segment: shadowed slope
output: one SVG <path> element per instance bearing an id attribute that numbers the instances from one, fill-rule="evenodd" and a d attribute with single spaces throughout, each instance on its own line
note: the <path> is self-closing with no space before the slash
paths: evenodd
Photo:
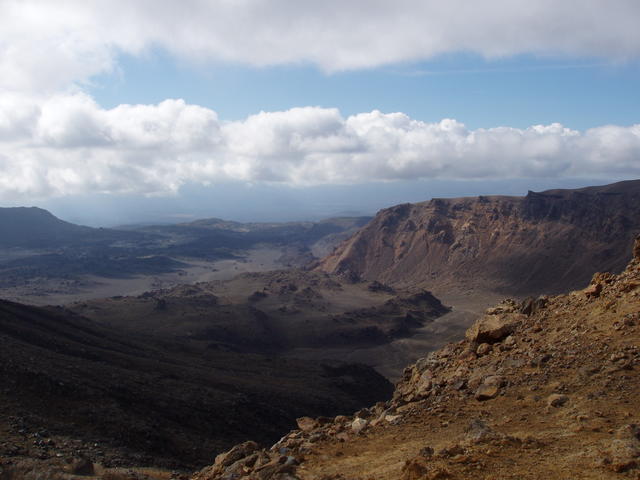
<path id="1" fill-rule="evenodd" d="M 211 351 L 196 353 L 177 342 L 160 342 L 137 336 L 124 336 L 60 309 L 56 312 L 0 301 L 0 409 L 3 413 L 0 428 L 8 428 L 12 440 L 19 444 L 25 441 L 17 428 L 10 428 L 10 419 L 26 419 L 31 432 L 46 429 L 51 433 L 102 445 L 99 453 L 89 449 L 83 453 L 107 463 L 193 466 L 207 462 L 221 449 L 251 436 L 274 442 L 281 432 L 291 427 L 295 417 L 310 411 L 325 415 L 339 413 L 387 396 L 392 388 L 387 381 L 368 367 L 339 363 L 317 363 Z M 41 450 L 26 440 L 32 456 L 52 455 L 50 449 Z"/>

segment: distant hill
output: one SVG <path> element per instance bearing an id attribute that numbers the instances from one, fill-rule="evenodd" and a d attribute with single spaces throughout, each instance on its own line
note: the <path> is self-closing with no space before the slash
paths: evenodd
<path id="1" fill-rule="evenodd" d="M 371 222 L 322 260 L 319 269 L 328 272 L 397 285 L 421 285 L 439 292 L 449 289 L 462 291 L 483 290 L 520 295 L 557 292 L 586 285 L 595 271 L 620 271 L 629 259 L 629 247 L 640 228 L 640 180 L 572 190 L 552 190 L 541 192 L 530 192 L 524 197 L 488 196 L 448 199 L 438 199 L 416 204 L 405 204 L 381 210 Z"/>
<path id="2" fill-rule="evenodd" d="M 0 208 L 0 227 L 2 231 L 0 238 L 0 245 L 7 247 L 41 247 L 47 245 L 53 245 L 73 241 L 79 237 L 86 237 L 93 229 L 72 224 L 59 219 L 47 211 L 36 207 L 17 207 L 13 208 Z"/>
<path id="3" fill-rule="evenodd" d="M 269 223 L 241 223 L 217 219 L 204 219 L 189 223 L 167 225 L 127 226 L 112 229 L 87 227 L 66 222 L 39 208 L 16 207 L 12 208 L 0 208 L 0 295 L 28 302 L 34 297 L 41 304 L 41 297 L 52 292 L 75 292 L 74 288 L 60 289 L 61 283 L 51 284 L 52 279 L 74 280 L 87 275 L 112 279 L 179 273 L 196 264 L 200 269 L 204 263 L 225 260 L 244 261 L 252 249 L 269 249 L 279 267 L 303 266 L 327 254 L 339 243 L 369 221 L 369 217 L 346 217 L 313 222 Z"/>
<path id="4" fill-rule="evenodd" d="M 124 232 L 108 229 L 86 227 L 74 224 L 61 220 L 46 210 L 35 207 L 15 207 L 11 208 L 0 208 L 0 247 L 45 248 L 52 248 L 71 245 L 82 245 L 113 242 L 126 239 L 131 241 L 140 240 L 142 236 L 134 232 Z"/>
<path id="5" fill-rule="evenodd" d="M 249 248 L 259 244 L 284 245 L 314 252 L 319 257 L 324 256 L 342 241 L 370 221 L 372 217 L 338 217 L 315 222 L 263 222 L 243 223 L 215 218 L 202 219 L 187 223 L 127 228 L 136 231 L 180 239 L 175 250 L 188 252 L 193 255 L 200 255 L 212 248 Z"/>
<path id="6" fill-rule="evenodd" d="M 46 210 L 35 207 L 0 208 L 0 247 L 49 248 L 70 245 L 90 246 L 91 244 L 122 241 L 139 242 L 180 235 L 177 251 L 182 247 L 190 253 L 203 244 L 213 247 L 246 248 L 259 243 L 299 244 L 309 247 L 328 236 L 354 232 L 369 221 L 372 217 L 344 217 L 328 219 L 317 222 L 257 223 L 242 223 L 215 218 L 203 219 L 187 223 L 167 225 L 124 226 L 116 229 L 96 228 L 78 225 L 61 220 Z"/>

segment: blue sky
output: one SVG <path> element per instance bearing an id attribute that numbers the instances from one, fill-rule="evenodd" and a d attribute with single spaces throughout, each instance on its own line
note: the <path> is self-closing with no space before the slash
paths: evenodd
<path id="1" fill-rule="evenodd" d="M 300 106 L 338 107 L 344 116 L 377 109 L 386 112 L 404 112 L 413 118 L 429 122 L 437 122 L 444 118 L 454 118 L 473 129 L 506 125 L 521 128 L 536 124 L 560 123 L 571 128 L 582 130 L 606 124 L 629 125 L 637 123 L 640 109 L 640 64 L 637 60 L 620 62 L 597 58 L 519 56 L 488 60 L 476 54 L 449 54 L 424 62 L 386 66 L 356 71 L 327 73 L 312 65 L 257 67 L 235 64 L 202 65 L 173 58 L 165 52 L 156 50 L 141 57 L 123 56 L 118 59 L 118 71 L 94 78 L 90 92 L 103 107 L 111 108 L 123 103 L 157 103 L 167 98 L 178 98 L 213 109 L 225 120 L 240 120 L 259 111 L 278 111 Z"/>
<path id="2" fill-rule="evenodd" d="M 342 214 L 369 214 L 391 204 L 443 196 L 490 194 L 524 194 L 528 190 L 584 186 L 640 177 L 640 28 L 640 3 L 636 0 L 487 0 L 483 2 L 419 0 L 327 0 L 320 2 L 281 0 L 210 1 L 110 0 L 51 2 L 40 0 L 10 0 L 0 3 L 0 205 L 39 205 L 80 223 L 106 225 L 215 216 L 240 220 L 296 220 Z"/>

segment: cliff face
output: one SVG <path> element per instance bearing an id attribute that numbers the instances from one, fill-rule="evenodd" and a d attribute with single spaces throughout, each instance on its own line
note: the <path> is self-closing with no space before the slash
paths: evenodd
<path id="1" fill-rule="evenodd" d="M 522 295 L 557 292 L 585 285 L 595 271 L 621 271 L 629 259 L 629 247 L 640 228 L 640 181 L 630 181 L 604 186 L 573 190 L 554 190 L 538 193 L 530 192 L 524 197 L 493 196 L 452 199 L 434 199 L 428 202 L 401 205 L 382 210 L 372 221 L 323 260 L 318 268 L 324 271 L 362 279 L 375 280 L 395 285 L 420 285 L 430 288 L 444 288 L 475 289 Z"/>

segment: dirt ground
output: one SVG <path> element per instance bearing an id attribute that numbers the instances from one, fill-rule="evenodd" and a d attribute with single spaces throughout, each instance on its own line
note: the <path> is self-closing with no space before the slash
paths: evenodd
<path id="1" fill-rule="evenodd" d="M 85 275 L 77 279 L 52 279 L 36 278 L 23 285 L 10 288 L 0 289 L 0 298 L 30 305 L 59 305 L 99 298 L 141 294 L 147 291 L 168 288 L 178 285 L 217 280 L 227 280 L 241 273 L 266 271 L 282 268 L 281 258 L 284 250 L 272 247 L 262 247 L 243 252 L 238 259 L 226 259 L 209 262 L 197 259 L 181 258 L 176 259 L 189 265 L 176 272 L 153 275 L 143 275 L 119 278 L 100 277 L 92 275 Z"/>
<path id="2" fill-rule="evenodd" d="M 431 352 L 440 348 L 450 342 L 457 341 L 464 337 L 464 333 L 486 308 L 496 303 L 499 297 L 494 294 L 487 293 L 475 296 L 444 293 L 444 296 L 437 295 L 445 305 L 452 307 L 452 311 L 417 329 L 408 337 L 396 339 L 387 344 L 369 347 L 359 347 L 326 349 L 321 352 L 321 358 L 342 359 L 346 361 L 363 363 L 371 366 L 394 383 L 399 380 L 405 367 Z M 288 353 L 288 356 L 299 358 L 319 358 L 319 351 L 312 349 L 296 349 Z"/>

